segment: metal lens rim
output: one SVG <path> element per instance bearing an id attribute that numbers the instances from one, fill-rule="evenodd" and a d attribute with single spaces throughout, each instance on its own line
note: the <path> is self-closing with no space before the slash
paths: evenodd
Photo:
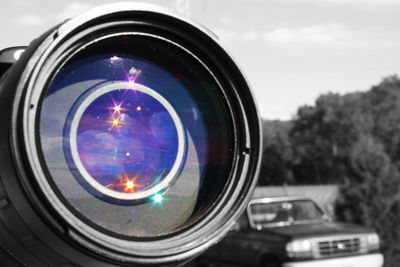
<path id="1" fill-rule="evenodd" d="M 24 182 L 29 183 L 29 172 L 36 177 L 38 185 L 51 205 L 65 220 L 64 225 L 69 237 L 79 244 L 106 257 L 120 261 L 140 263 L 164 263 L 191 257 L 203 250 L 221 238 L 230 228 L 246 207 L 245 200 L 249 200 L 257 181 L 248 177 L 257 174 L 260 166 L 261 147 L 260 120 L 251 93 L 247 84 L 243 88 L 243 94 L 234 91 L 234 87 L 227 91 L 221 87 L 223 93 L 228 94 L 238 101 L 238 112 L 232 115 L 235 137 L 239 134 L 236 127 L 239 122 L 245 129 L 241 131 L 243 139 L 241 143 L 246 145 L 246 150 L 242 151 L 243 147 L 236 144 L 234 153 L 238 158 L 233 162 L 232 171 L 220 200 L 214 203 L 205 217 L 190 228 L 177 234 L 161 240 L 153 240 L 149 242 L 138 242 L 134 240 L 125 240 L 106 235 L 81 221 L 66 207 L 47 179 L 46 171 L 40 159 L 40 148 L 37 138 L 37 112 L 43 88 L 48 78 L 48 73 L 54 71 L 56 66 L 71 53 L 78 50 L 83 45 L 76 45 L 79 40 L 101 29 L 103 31 L 115 25 L 129 25 L 134 22 L 120 19 L 112 23 L 100 23 L 96 27 L 92 23 L 111 15 L 132 14 L 152 14 L 169 21 L 180 29 L 181 25 L 193 27 L 188 35 L 197 33 L 197 41 L 203 38 L 210 40 L 217 50 L 223 52 L 221 58 L 216 59 L 217 63 L 226 58 L 235 65 L 233 60 L 223 49 L 216 38 L 200 25 L 163 8 L 133 3 L 124 3 L 105 6 L 68 21 L 59 28 L 51 32 L 42 42 L 26 65 L 17 88 L 17 95 L 15 99 L 13 111 L 12 135 L 13 154 L 17 159 L 21 159 L 21 150 L 29 160 L 28 172 L 22 160 L 16 162 Z M 159 35 L 130 30 L 130 34 L 145 35 L 171 43 L 190 54 L 209 71 L 212 76 L 219 82 L 207 65 L 190 50 L 163 35 Z M 165 24 L 155 19 L 155 28 Z M 246 80 L 239 74 L 237 85 Z M 234 67 L 231 73 L 240 73 L 238 68 Z M 255 124 L 251 128 L 248 122 L 249 118 Z M 52 222 L 55 218 L 47 216 L 47 220 Z M 81 31 L 71 38 L 71 34 L 79 30 Z M 250 102 L 250 106 L 243 106 L 244 102 Z M 232 106 L 232 99 L 225 104 Z M 23 137 L 22 142 L 18 138 L 21 133 Z M 246 100 L 240 96 L 250 96 Z"/>
<path id="2" fill-rule="evenodd" d="M 155 91 L 143 85 L 135 83 L 131 84 L 127 82 L 111 82 L 102 85 L 94 89 L 91 94 L 86 97 L 76 110 L 71 125 L 69 140 L 72 157 L 75 164 L 82 177 L 95 189 L 101 193 L 110 197 L 123 200 L 138 200 L 147 199 L 160 192 L 165 192 L 173 183 L 173 182 L 177 177 L 184 162 L 186 142 L 186 137 L 182 122 L 175 110 L 172 106 L 165 98 Z M 119 90 L 129 88 L 128 90 L 137 90 L 152 97 L 156 100 L 167 110 L 173 121 L 177 132 L 178 142 L 178 149 L 175 161 L 171 169 L 165 177 L 156 185 L 147 190 L 128 194 L 115 191 L 105 187 L 96 180 L 87 170 L 80 159 L 77 142 L 77 132 L 81 118 L 89 105 L 99 97 L 110 92 Z"/>
<path id="3" fill-rule="evenodd" d="M 42 55 L 32 70 L 32 74 L 29 78 L 29 86 L 26 93 L 23 113 L 24 140 L 32 170 L 41 189 L 57 211 L 61 213 L 68 225 L 70 237 L 80 244 L 88 248 L 105 254 L 109 257 L 126 261 L 132 261 L 131 257 L 142 262 L 153 262 L 152 258 L 146 257 L 167 257 L 160 262 L 167 261 L 177 257 L 184 258 L 197 254 L 228 231 L 234 219 L 226 220 L 228 214 L 235 213 L 237 218 L 240 213 L 231 208 L 238 206 L 239 197 L 244 189 L 248 199 L 255 185 L 255 180 L 249 181 L 245 179 L 247 172 L 240 171 L 241 166 L 246 169 L 250 163 L 248 155 L 239 154 L 237 143 L 233 152 L 238 158 L 232 163 L 232 171 L 219 200 L 213 203 L 204 217 L 189 228 L 163 239 L 145 240 L 125 239 L 107 234 L 103 231 L 93 227 L 73 213 L 63 200 L 59 192 L 55 191 L 54 186 L 49 179 L 42 161 L 36 156 L 40 153 L 40 144 L 38 140 L 37 124 L 39 105 L 30 106 L 29 103 L 39 103 L 50 73 L 54 72 L 60 65 L 62 61 L 66 61 L 79 51 L 94 43 L 104 39 L 127 34 L 145 36 L 164 41 L 189 54 L 206 69 L 215 80 L 224 94 L 226 93 L 219 80 L 203 61 L 197 57 L 194 53 L 173 40 L 158 35 L 142 32 L 129 32 L 123 31 L 103 35 L 84 45 L 76 41 L 95 32 L 93 28 L 90 28 L 74 38 L 70 38 L 58 48 L 56 44 L 66 36 L 58 36 L 57 43 L 52 44 L 55 40 L 51 39 L 43 45 L 43 50 L 39 50 Z M 118 254 L 111 253 L 108 249 L 101 249 L 97 246 L 93 247 L 93 243 L 113 248 Z M 235 116 L 232 116 L 235 137 L 237 133 Z M 109 25 L 100 24 L 95 29 L 110 27 Z M 228 108 L 232 103 L 225 97 Z M 203 236 L 207 236 L 207 240 L 203 240 Z M 122 21 L 123 26 L 128 22 Z M 247 121 L 243 118 L 247 127 Z M 242 210 L 246 207 L 242 204 Z M 246 141 L 249 136 L 245 135 Z M 120 253 L 125 253 L 123 257 Z M 18 146 L 18 140 L 15 141 Z M 211 222 L 220 222 L 215 224 Z M 224 227 L 220 227 L 223 223 Z"/>

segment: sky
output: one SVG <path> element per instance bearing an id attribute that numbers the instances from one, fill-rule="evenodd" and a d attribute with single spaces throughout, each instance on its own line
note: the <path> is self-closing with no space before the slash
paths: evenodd
<path id="1" fill-rule="evenodd" d="M 277 119 L 286 120 L 294 117 L 299 106 L 312 105 L 320 94 L 330 92 L 344 93 L 367 90 L 387 76 L 400 73 L 400 17 L 397 13 L 400 9 L 400 1 L 392 0 L 152 0 L 147 2 L 162 5 L 174 10 L 203 24 L 217 34 L 221 42 L 235 59 L 247 77 L 252 88 L 262 117 L 266 119 Z M 0 0 L 0 19 L 2 23 L 0 27 L 0 49 L 10 46 L 25 45 L 52 26 L 101 4 L 120 1 L 89 0 L 85 1 L 47 0 Z"/>

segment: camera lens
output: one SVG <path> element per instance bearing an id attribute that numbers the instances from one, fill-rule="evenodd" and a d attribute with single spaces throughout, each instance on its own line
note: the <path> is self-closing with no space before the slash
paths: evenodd
<path id="1" fill-rule="evenodd" d="M 234 133 L 228 105 L 218 82 L 209 70 L 191 54 L 178 45 L 153 36 L 140 34 L 115 34 L 100 36 L 90 43 L 64 55 L 69 58 L 56 67 L 45 91 L 39 113 L 40 147 L 48 174 L 47 178 L 71 212 L 101 230 L 129 237 L 153 237 L 172 233 L 190 224 L 205 212 L 211 201 L 215 200 L 222 189 L 233 163 L 230 151 L 234 150 L 233 139 Z M 201 200 L 198 193 L 203 190 Z"/>
<path id="2" fill-rule="evenodd" d="M 20 59 L 10 70 L 0 85 L 2 117 L 0 123 L 11 127 L 0 132 L 0 149 L 5 152 L 0 155 L 0 205 L 3 189 L 9 201 L 8 210 L 18 215 L 8 215 L 6 220 L 0 219 L 10 230 L 2 230 L 0 223 L 0 241 L 11 240 L 17 235 L 15 243 L 7 243 L 7 248 L 29 266 L 61 266 L 65 264 L 81 264 L 85 266 L 155 265 L 183 261 L 198 254 L 217 241 L 226 233 L 245 208 L 255 186 L 261 152 L 261 134 L 259 117 L 249 88 L 241 72 L 230 57 L 207 30 L 198 25 L 152 6 L 127 4 L 119 4 L 98 8 L 51 29 L 29 46 Z"/>

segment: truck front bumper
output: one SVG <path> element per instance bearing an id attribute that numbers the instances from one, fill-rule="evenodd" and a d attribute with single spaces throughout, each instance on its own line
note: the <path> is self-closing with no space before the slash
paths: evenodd
<path id="1" fill-rule="evenodd" d="M 352 256 L 350 257 L 334 258 L 319 260 L 308 261 L 298 262 L 294 262 L 284 263 L 282 267 L 382 267 L 384 262 L 382 254 L 370 254 L 368 255 Z"/>

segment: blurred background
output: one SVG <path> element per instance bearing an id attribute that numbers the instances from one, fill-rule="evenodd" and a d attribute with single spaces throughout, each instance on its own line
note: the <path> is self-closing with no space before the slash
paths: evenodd
<path id="1" fill-rule="evenodd" d="M 306 104 L 312 104 L 321 93 L 331 91 L 341 93 L 368 90 L 372 85 L 380 82 L 382 78 L 399 72 L 400 17 L 398 13 L 400 2 L 395 0 L 246 0 L 231 1 L 227 0 L 156 0 L 146 1 L 175 10 L 202 23 L 216 33 L 242 67 L 252 85 L 259 103 L 261 114 L 265 119 L 289 119 L 296 115 L 298 106 Z M 1 8 L 0 47 L 29 44 L 31 40 L 52 26 L 91 8 L 102 4 L 121 1 L 84 0 L 80 1 L 20 0 L 0 0 Z"/>
<path id="2" fill-rule="evenodd" d="M 148 2 L 164 6 L 203 24 L 217 34 L 219 38 L 242 68 L 252 86 L 263 119 L 264 137 L 264 156 L 259 183 L 258 196 L 281 194 L 282 188 L 309 196 L 318 201 L 336 219 L 373 227 L 380 236 L 387 266 L 397 266 L 400 255 L 400 170 L 400 77 L 400 17 L 398 13 L 400 1 L 392 0 L 229 0 L 153 0 Z M 117 1 L 62 1 L 1 0 L 0 49 L 11 46 L 28 45 L 30 41 L 54 25 L 98 5 Z"/>

